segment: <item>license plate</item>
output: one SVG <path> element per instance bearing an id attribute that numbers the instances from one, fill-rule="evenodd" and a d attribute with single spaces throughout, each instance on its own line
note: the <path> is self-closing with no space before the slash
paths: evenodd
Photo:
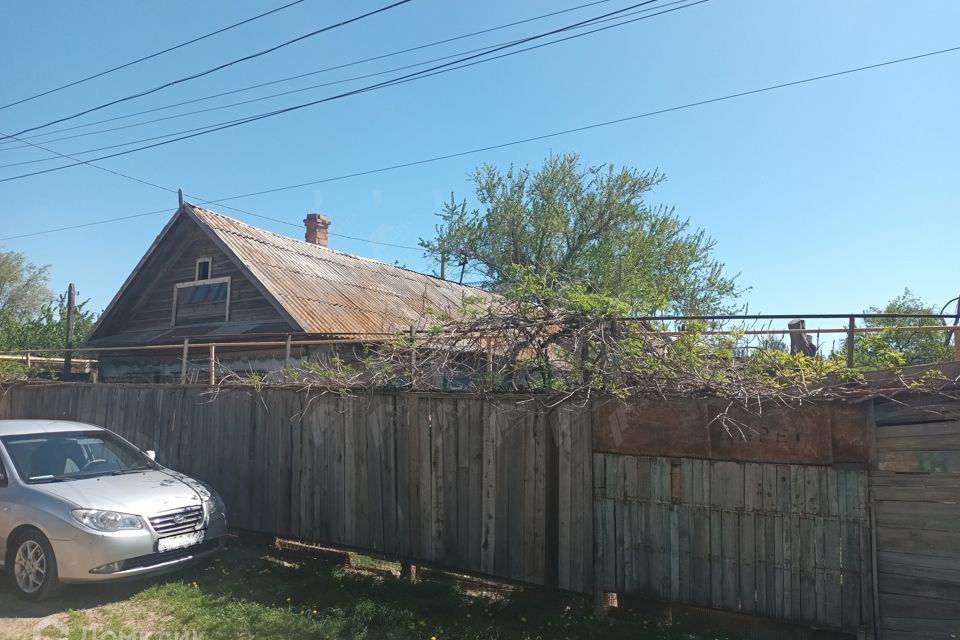
<path id="1" fill-rule="evenodd" d="M 198 544 L 202 542 L 204 538 L 204 530 L 167 537 L 159 539 L 158 544 L 158 552 L 162 552 L 167 551 L 184 548 Z"/>

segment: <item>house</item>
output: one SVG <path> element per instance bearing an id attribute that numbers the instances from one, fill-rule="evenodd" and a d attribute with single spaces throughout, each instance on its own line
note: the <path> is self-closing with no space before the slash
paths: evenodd
<path id="1" fill-rule="evenodd" d="M 307 358 L 317 358 L 334 353 L 356 353 L 358 346 L 427 326 L 426 318 L 438 311 L 456 315 L 467 297 L 492 299 L 488 292 L 378 261 L 337 251 L 328 247 L 330 220 L 325 215 L 309 214 L 305 220 L 305 241 L 279 235 L 184 202 L 171 218 L 100 317 L 87 343 L 98 350 L 102 381 L 179 381 L 184 370 L 192 381 L 210 374 L 206 350 L 197 346 L 217 343 L 217 363 L 239 373 L 262 373 L 278 370 Z M 338 340 L 335 344 L 294 346 L 288 359 L 284 340 Z M 182 370 L 184 344 L 195 346 Z"/>

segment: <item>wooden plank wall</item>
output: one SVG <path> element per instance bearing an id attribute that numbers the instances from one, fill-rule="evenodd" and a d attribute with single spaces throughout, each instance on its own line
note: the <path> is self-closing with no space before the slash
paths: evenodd
<path id="1" fill-rule="evenodd" d="M 875 410 L 876 428 L 876 465 L 869 476 L 876 524 L 877 563 L 881 640 L 899 640 L 909 638 L 917 640 L 960 638 L 960 402 L 946 402 L 920 398 L 902 403 L 878 403 Z"/>
<path id="2" fill-rule="evenodd" d="M 202 386 L 53 384 L 13 387 L 0 394 L 0 418 L 63 418 L 111 428 L 143 449 L 155 449 L 159 462 L 210 483 L 223 495 L 232 527 L 340 545 L 482 574 L 587 593 L 593 592 L 590 411 L 564 406 L 548 410 L 532 401 L 412 394 L 364 394 L 343 398 L 333 395 L 315 396 L 284 389 L 225 389 L 216 394 Z"/>
<path id="3" fill-rule="evenodd" d="M 595 534 L 600 542 L 594 577 L 604 591 L 640 594 L 658 599 L 852 630 L 871 623 L 872 615 L 869 521 L 867 517 L 867 472 L 838 470 L 823 466 L 760 463 L 595 453 L 593 466 L 595 498 Z"/>

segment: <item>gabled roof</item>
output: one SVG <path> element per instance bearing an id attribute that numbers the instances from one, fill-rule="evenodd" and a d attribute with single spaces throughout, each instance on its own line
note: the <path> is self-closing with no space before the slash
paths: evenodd
<path id="1" fill-rule="evenodd" d="M 472 287 L 458 284 L 382 262 L 353 255 L 260 229 L 195 205 L 184 203 L 156 239 L 101 316 L 90 337 L 100 339 L 97 329 L 116 306 L 138 274 L 161 245 L 176 221 L 182 217 L 189 218 L 225 253 L 290 324 L 305 334 L 332 336 L 384 335 L 408 330 L 411 325 L 421 328 L 430 324 L 431 313 L 442 312 L 457 316 L 466 297 L 494 300 L 494 294 Z"/>
<path id="2" fill-rule="evenodd" d="M 411 325 L 422 326 L 430 310 L 456 314 L 467 297 L 493 298 L 492 294 L 476 288 L 458 284 L 382 262 L 353 255 L 267 231 L 194 205 L 186 205 L 191 215 L 202 225 L 211 230 L 226 249 L 248 269 L 251 275 L 300 327 L 308 334 L 383 334 L 407 330 Z"/>

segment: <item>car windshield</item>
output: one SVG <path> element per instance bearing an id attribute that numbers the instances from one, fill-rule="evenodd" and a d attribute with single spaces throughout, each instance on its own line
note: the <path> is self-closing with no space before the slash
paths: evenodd
<path id="1" fill-rule="evenodd" d="M 28 483 L 58 482 L 112 474 L 118 474 L 156 468 L 155 464 L 143 453 L 114 434 L 104 431 L 79 431 L 71 432 L 28 434 L 2 437 L 2 441 L 21 478 Z"/>

